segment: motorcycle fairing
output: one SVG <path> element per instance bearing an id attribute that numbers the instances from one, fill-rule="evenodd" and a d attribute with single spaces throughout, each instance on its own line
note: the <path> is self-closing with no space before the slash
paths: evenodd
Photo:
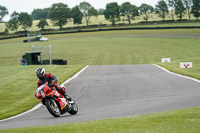
<path id="1" fill-rule="evenodd" d="M 39 99 L 41 99 L 42 101 L 43 97 L 42 96 L 38 91 L 35 96 Z"/>
<path id="2" fill-rule="evenodd" d="M 61 109 L 61 114 L 63 114 L 69 111 L 70 109 L 69 105 L 66 99 L 64 98 L 59 98 L 58 100 L 57 98 L 57 103 L 58 101 Z"/>
<path id="3" fill-rule="evenodd" d="M 44 94 L 45 92 L 46 96 L 55 95 L 56 91 L 53 90 L 49 88 L 48 84 L 47 86 L 48 82 L 44 83 L 46 84 L 44 88 Z"/>
<path id="4" fill-rule="evenodd" d="M 65 108 L 68 103 L 65 98 L 60 98 L 56 100 L 59 102 L 61 109 L 62 110 Z"/>

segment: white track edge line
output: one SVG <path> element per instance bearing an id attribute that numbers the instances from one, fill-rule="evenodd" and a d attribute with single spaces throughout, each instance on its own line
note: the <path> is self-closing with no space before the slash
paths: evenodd
<path id="1" fill-rule="evenodd" d="M 0 121 L 1 122 L 13 119 L 21 116 L 31 112 L 39 108 L 42 104 L 40 103 L 38 104 L 31 109 L 27 111 L 12 117 L 11 117 L 1 120 Z"/>
<path id="2" fill-rule="evenodd" d="M 0 121 L 1 122 L 13 119 L 24 115 L 33 111 L 37 110 L 42 104 L 43 103 L 40 103 L 38 104 L 31 109 L 27 111 L 12 117 L 11 117 L 1 120 Z M 75 78 L 82 72 L 87 68 L 90 66 L 88 65 L 86 66 L 82 69 L 69 79 L 65 81 L 65 82 L 60 85 L 63 86 L 67 83 Z"/>
<path id="3" fill-rule="evenodd" d="M 69 82 L 75 78 L 86 69 L 90 66 L 88 65 L 86 66 L 74 75 L 69 79 L 65 81 L 65 82 L 60 85 L 60 86 L 64 86 L 65 84 Z"/>
<path id="4" fill-rule="evenodd" d="M 192 80 L 196 82 L 200 83 L 200 79 L 199 81 L 198 79 L 187 76 L 186 76 L 176 73 L 170 71 L 165 68 L 162 67 L 156 64 L 151 64 L 153 65 L 171 74 L 181 77 Z"/>

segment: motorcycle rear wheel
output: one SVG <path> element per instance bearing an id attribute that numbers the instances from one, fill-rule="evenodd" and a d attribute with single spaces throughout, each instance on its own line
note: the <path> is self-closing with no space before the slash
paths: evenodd
<path id="1" fill-rule="evenodd" d="M 47 109 L 50 113 L 51 114 L 55 117 L 60 117 L 61 113 L 59 107 L 55 101 L 54 99 L 45 99 L 45 104 L 47 108 Z"/>
<path id="2" fill-rule="evenodd" d="M 75 102 L 71 104 L 71 108 L 69 112 L 69 114 L 73 115 L 77 114 L 78 110 L 78 107 L 76 103 Z"/>

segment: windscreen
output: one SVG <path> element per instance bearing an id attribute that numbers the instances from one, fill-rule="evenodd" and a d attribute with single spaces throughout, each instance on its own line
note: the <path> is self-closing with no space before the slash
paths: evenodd
<path id="1" fill-rule="evenodd" d="M 40 93 L 44 99 L 45 97 L 44 90 L 45 84 L 44 84 L 37 88 L 37 91 L 40 92 Z"/>

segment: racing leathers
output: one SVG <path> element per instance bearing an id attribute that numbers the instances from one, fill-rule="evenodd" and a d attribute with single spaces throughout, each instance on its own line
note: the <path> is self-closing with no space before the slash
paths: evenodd
<path id="1" fill-rule="evenodd" d="M 43 84 L 47 82 L 48 82 L 48 84 L 51 89 L 55 89 L 60 92 L 60 93 L 64 95 L 64 96 L 67 100 L 71 100 L 71 98 L 66 94 L 66 90 L 65 87 L 60 87 L 57 83 L 58 80 L 57 77 L 56 77 L 53 75 L 49 73 L 45 73 L 45 74 L 42 78 L 38 79 L 37 88 Z"/>

